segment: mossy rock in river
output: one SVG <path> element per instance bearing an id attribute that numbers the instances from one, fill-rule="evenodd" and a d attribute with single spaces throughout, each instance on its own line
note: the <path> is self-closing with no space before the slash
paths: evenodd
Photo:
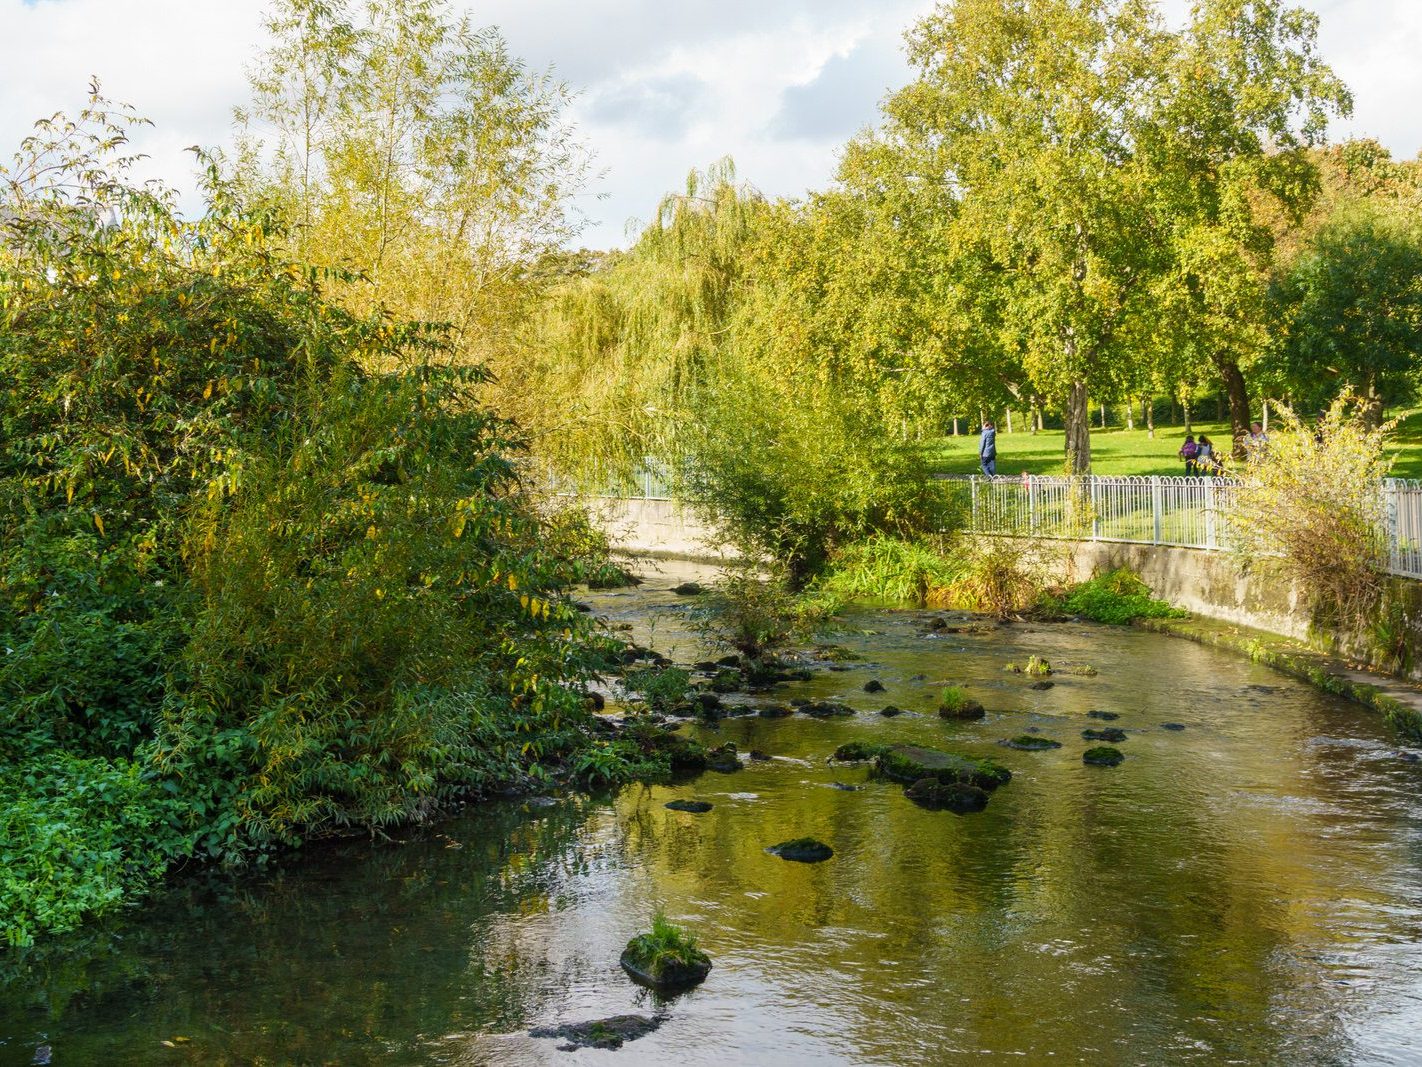
<path id="1" fill-rule="evenodd" d="M 1113 767 L 1118 765 L 1126 758 L 1120 750 L 1110 746 L 1099 746 L 1087 750 L 1083 755 L 1083 762 L 1089 765 L 1108 767 Z"/>
<path id="2" fill-rule="evenodd" d="M 1087 713 L 1089 718 L 1105 721 L 1116 721 L 1121 717 L 1118 713 L 1102 710 L 1092 710 Z"/>
<path id="3" fill-rule="evenodd" d="M 985 790 L 977 786 L 961 782 L 945 783 L 935 778 L 923 778 L 905 788 L 904 795 L 920 806 L 934 810 L 947 810 L 962 814 L 983 811 L 987 805 L 989 797 Z"/>
<path id="4" fill-rule="evenodd" d="M 694 939 L 659 915 L 654 922 L 652 931 L 630 939 L 620 958 L 621 967 L 637 982 L 664 992 L 686 989 L 703 981 L 711 969 L 711 959 L 697 947 Z"/>
<path id="5" fill-rule="evenodd" d="M 902 714 L 902 710 L 895 705 L 888 705 L 879 712 L 880 716 L 892 718 Z"/>
<path id="6" fill-rule="evenodd" d="M 976 758 L 919 746 L 893 746 L 877 756 L 877 767 L 880 773 L 892 780 L 910 785 L 928 777 L 947 784 L 958 783 L 968 784 L 990 791 L 1009 781 L 1013 775 L 1008 769 L 990 760 Z"/>
<path id="7" fill-rule="evenodd" d="M 808 863 L 824 862 L 833 856 L 833 851 L 830 846 L 813 838 L 806 837 L 787 841 L 768 847 L 765 851 L 788 861 Z"/>
<path id="8" fill-rule="evenodd" d="M 815 718 L 851 717 L 857 714 L 853 709 L 842 703 L 831 701 L 815 701 L 802 706 L 798 709 L 805 714 Z"/>
<path id="9" fill-rule="evenodd" d="M 983 719 L 986 714 L 986 709 L 980 702 L 970 699 L 965 699 L 960 702 L 939 704 L 938 713 L 941 718 L 962 721 L 975 721 Z"/>
<path id="10" fill-rule="evenodd" d="M 759 718 L 773 719 L 787 717 L 793 715 L 794 709 L 786 705 L 780 704 L 773 704 L 760 707 L 758 711 Z"/>
<path id="11" fill-rule="evenodd" d="M 740 670 L 732 668 L 725 668 L 718 671 L 709 684 L 711 691 L 718 694 L 727 694 L 737 692 L 745 686 L 745 678 Z"/>
<path id="12" fill-rule="evenodd" d="M 1038 691 L 1045 691 L 1054 688 L 1055 683 L 1049 680 L 1044 679 L 1033 683 L 1028 688 Z"/>
<path id="13" fill-rule="evenodd" d="M 1043 737 L 1026 734 L 1009 739 L 1004 739 L 998 743 L 1003 746 L 1022 751 L 1042 751 L 1061 748 L 1062 744 L 1057 741 Z"/>
<path id="14" fill-rule="evenodd" d="M 722 745 L 707 751 L 705 757 L 707 769 L 725 773 L 735 772 L 742 769 L 742 765 L 739 759 L 736 746 L 733 742 L 727 742 Z"/>
<path id="15" fill-rule="evenodd" d="M 864 761 L 874 759 L 891 746 L 861 741 L 852 741 L 839 746 L 833 754 L 833 759 L 842 762 Z"/>
<path id="16" fill-rule="evenodd" d="M 701 814 L 712 810 L 713 806 L 711 802 L 678 799 L 668 802 L 664 805 L 666 809 L 683 812 Z"/>
<path id="17" fill-rule="evenodd" d="M 1119 743 L 1127 740 L 1127 735 L 1124 730 L 1116 727 L 1108 727 L 1099 729 L 1087 729 L 1082 732 L 1082 737 L 1087 740 L 1103 741 L 1113 743 Z"/>
<path id="18" fill-rule="evenodd" d="M 877 679 L 872 679 L 863 684 L 863 691 L 867 693 L 877 693 L 886 691 L 884 685 Z"/>
<path id="19" fill-rule="evenodd" d="M 627 1041 L 635 1040 L 658 1029 L 662 1019 L 639 1015 L 622 1015 L 580 1023 L 563 1025 L 555 1027 L 538 1027 L 529 1031 L 529 1036 L 537 1038 L 561 1038 L 567 1043 L 558 1046 L 560 1051 L 575 1051 L 582 1048 L 594 1048 L 610 1050 L 618 1049 Z"/>

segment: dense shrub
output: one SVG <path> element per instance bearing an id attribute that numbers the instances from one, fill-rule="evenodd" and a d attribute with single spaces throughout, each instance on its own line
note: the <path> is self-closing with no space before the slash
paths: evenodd
<path id="1" fill-rule="evenodd" d="M 1316 620 L 1328 624 L 1364 630 L 1373 625 L 1382 594 L 1388 547 L 1384 528 L 1384 499 L 1379 487 L 1390 466 L 1385 440 L 1393 424 L 1373 425 L 1370 402 L 1345 391 L 1310 428 L 1289 408 L 1280 406 L 1280 417 L 1266 448 L 1256 449 L 1236 494 L 1230 521 L 1236 553 L 1247 563 L 1274 558 L 1302 591 Z"/>
<path id="2" fill-rule="evenodd" d="M 280 221 L 237 204 L 213 167 L 207 174 L 209 213 L 194 223 L 176 216 L 170 196 L 123 181 L 122 130 L 98 99 L 78 124 L 42 124 L 0 210 L 9 223 L 0 242 L 0 649 L 0 766 L 8 796 L 26 798 L 9 816 L 6 932 L 15 941 L 109 904 L 184 852 L 232 859 L 315 835 L 419 819 L 479 790 L 567 770 L 590 743 L 579 687 L 607 655 L 562 591 L 582 574 L 565 554 L 544 548 L 545 521 L 520 488 L 513 461 L 522 447 L 515 429 L 478 406 L 479 369 L 451 365 L 442 328 L 348 314 L 323 297 L 324 276 L 280 257 Z"/>
<path id="3" fill-rule="evenodd" d="M 1077 615 L 1107 624 L 1125 625 L 1139 618 L 1158 618 L 1181 617 L 1187 613 L 1152 597 L 1150 588 L 1136 575 L 1124 567 L 1095 577 L 1072 587 L 1063 594 L 1043 596 L 1043 605 L 1049 612 Z"/>
<path id="4" fill-rule="evenodd" d="M 171 793 L 146 777 L 140 767 L 132 762 L 82 758 L 56 751 L 0 770 L 0 916 L 4 917 L 3 940 L 10 945 L 26 944 L 38 931 L 73 929 L 85 914 L 109 908 L 150 884 L 174 859 L 188 852 L 188 840 L 174 825 L 175 800 Z"/>

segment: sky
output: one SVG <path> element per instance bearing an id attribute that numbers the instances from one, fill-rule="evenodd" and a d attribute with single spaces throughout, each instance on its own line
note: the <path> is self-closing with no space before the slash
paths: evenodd
<path id="1" fill-rule="evenodd" d="M 650 216 L 662 194 L 683 185 L 687 172 L 732 155 L 742 176 L 768 195 L 796 197 L 830 182 L 842 144 L 876 119 L 879 100 L 911 76 L 901 50 L 902 32 L 933 0 L 490 0 L 469 6 L 476 23 L 499 26 L 513 51 L 536 69 L 550 68 L 579 93 L 571 117 L 596 156 L 599 177 L 579 203 L 589 223 L 579 242 L 593 248 L 625 246 L 636 222 Z M 34 119 L 61 109 L 78 110 L 91 74 L 101 78 L 107 96 L 132 104 L 156 124 L 137 141 L 149 172 L 186 191 L 194 186 L 188 144 L 221 147 L 231 143 L 231 109 L 247 99 L 246 68 L 262 46 L 262 0 L 0 0 L 0 158 L 9 156 Z M 1412 158 L 1422 150 L 1422 0 L 1302 0 L 1321 16 L 1320 50 L 1355 93 L 1354 115 L 1333 128 L 1333 136 L 1376 136 L 1398 156 Z M 1179 18 L 1187 0 L 1164 0 L 1168 17 Z"/>

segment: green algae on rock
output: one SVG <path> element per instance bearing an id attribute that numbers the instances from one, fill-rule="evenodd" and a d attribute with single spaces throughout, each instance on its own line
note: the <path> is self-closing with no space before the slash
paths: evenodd
<path id="1" fill-rule="evenodd" d="M 904 795 L 920 806 L 934 810 L 948 810 L 958 814 L 963 814 L 982 811 L 986 808 L 989 797 L 987 791 L 977 786 L 961 782 L 946 783 L 934 778 L 923 778 L 905 788 Z"/>
<path id="2" fill-rule="evenodd" d="M 1062 743 L 1048 738 L 1027 734 L 1003 740 L 998 743 L 1002 746 L 1022 751 L 1042 751 L 1062 748 Z"/>
<path id="3" fill-rule="evenodd" d="M 1126 758 L 1120 750 L 1110 746 L 1099 746 L 1087 750 L 1083 755 L 1083 762 L 1088 765 L 1108 767 L 1113 767 L 1118 765 Z"/>
<path id="4" fill-rule="evenodd" d="M 964 783 L 989 791 L 1009 781 L 1013 775 L 1008 769 L 990 760 L 980 759 L 920 746 L 901 745 L 888 748 L 877 757 L 877 770 L 887 778 L 910 785 L 928 777 L 947 784 Z"/>

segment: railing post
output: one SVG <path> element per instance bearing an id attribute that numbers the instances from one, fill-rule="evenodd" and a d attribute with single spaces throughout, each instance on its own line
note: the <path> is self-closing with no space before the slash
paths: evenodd
<path id="1" fill-rule="evenodd" d="M 1101 535 L 1100 505 L 1099 482 L 1097 476 L 1089 474 L 1090 497 L 1092 512 L 1092 540 L 1099 540 Z"/>
<path id="2" fill-rule="evenodd" d="M 1212 550 L 1218 548 L 1216 523 L 1217 507 L 1217 497 L 1215 484 L 1212 479 L 1206 482 L 1205 489 L 1205 547 Z"/>
<path id="3" fill-rule="evenodd" d="M 1157 545 L 1161 544 L 1163 539 L 1163 491 L 1160 476 L 1151 476 L 1153 519 L 1153 543 Z"/>
<path id="4" fill-rule="evenodd" d="M 1035 481 L 1031 475 L 1027 475 L 1029 522 L 1029 531 L 1032 535 L 1036 535 L 1037 527 L 1036 511 L 1037 489 Z"/>
<path id="5" fill-rule="evenodd" d="M 983 532 L 979 522 L 978 499 L 978 480 L 977 476 L 970 476 L 971 508 L 971 520 L 970 529 L 974 532 L 979 533 Z"/>

